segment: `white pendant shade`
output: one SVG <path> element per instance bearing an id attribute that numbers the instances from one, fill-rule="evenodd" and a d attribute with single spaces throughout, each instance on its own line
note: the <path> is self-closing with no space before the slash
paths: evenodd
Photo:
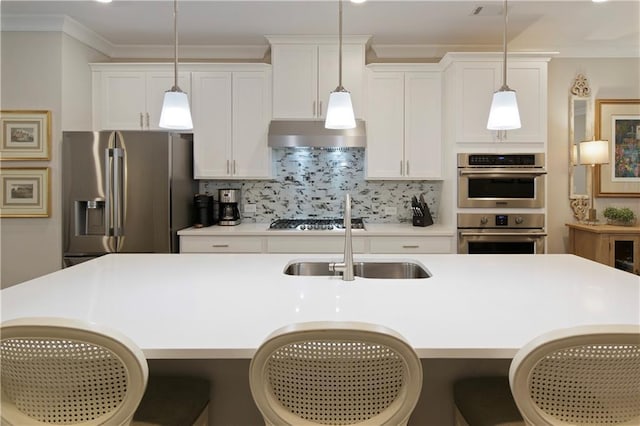
<path id="1" fill-rule="evenodd" d="M 509 130 L 521 128 L 521 124 L 515 91 L 511 90 L 502 90 L 494 93 L 488 120 L 487 125 L 487 130 Z"/>
<path id="2" fill-rule="evenodd" d="M 167 91 L 165 94 L 159 125 L 160 128 L 175 130 L 192 130 L 193 126 L 187 94 L 180 91 Z"/>
<path id="3" fill-rule="evenodd" d="M 593 165 L 598 164 L 606 164 L 609 162 L 608 141 L 586 141 L 580 143 L 580 163 Z"/>
<path id="4" fill-rule="evenodd" d="M 356 127 L 355 119 L 351 100 L 350 93 L 346 91 L 335 91 L 330 94 L 325 123 L 325 128 L 330 129 L 351 129 Z"/>

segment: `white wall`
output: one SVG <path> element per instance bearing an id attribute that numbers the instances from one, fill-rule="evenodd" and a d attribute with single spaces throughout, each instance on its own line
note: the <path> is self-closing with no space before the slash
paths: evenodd
<path id="1" fill-rule="evenodd" d="M 548 207 L 547 230 L 548 234 L 547 249 L 548 253 L 565 253 L 568 249 L 568 232 L 564 224 L 574 222 L 568 199 L 569 184 L 568 177 L 569 152 L 568 148 L 569 128 L 569 92 L 576 75 L 581 73 L 586 76 L 590 84 L 593 99 L 634 99 L 640 99 L 640 58 L 618 59 L 568 59 L 556 58 L 549 63 L 548 153 L 547 157 L 548 171 Z M 640 217 L 640 198 L 599 198 L 594 201 L 600 217 L 605 207 L 610 205 L 630 207 Z"/>
<path id="2" fill-rule="evenodd" d="M 59 32 L 3 32 L 1 42 L 1 95 L 0 102 L 2 109 L 36 109 L 51 110 L 52 120 L 51 161 L 3 162 L 1 167 L 51 167 L 51 210 L 49 218 L 0 218 L 0 287 L 4 288 L 26 280 L 58 270 L 61 266 L 60 156 L 61 129 L 90 129 L 91 99 L 90 71 L 87 62 L 106 58 L 94 50 Z"/>

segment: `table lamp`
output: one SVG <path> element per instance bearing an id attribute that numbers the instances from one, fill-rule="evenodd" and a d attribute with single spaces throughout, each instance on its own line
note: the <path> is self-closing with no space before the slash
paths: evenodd
<path id="1" fill-rule="evenodd" d="M 609 162 L 608 141 L 600 140 L 595 140 L 591 141 L 587 141 L 581 142 L 579 147 L 580 155 L 580 164 L 587 164 L 591 165 L 591 195 L 590 208 L 588 212 L 588 221 L 593 223 L 597 222 L 597 214 L 594 202 L 594 169 L 596 164 L 606 164 Z"/>

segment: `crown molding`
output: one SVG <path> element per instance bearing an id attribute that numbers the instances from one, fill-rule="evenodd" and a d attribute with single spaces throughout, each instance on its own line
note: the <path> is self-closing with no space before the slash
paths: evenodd
<path id="1" fill-rule="evenodd" d="M 269 45 L 215 45 L 201 46 L 179 45 L 179 57 L 183 60 L 182 58 L 198 59 L 231 59 L 238 60 L 242 59 L 251 60 L 260 60 L 264 58 L 269 47 Z M 174 45 L 113 45 L 109 56 L 113 58 L 136 59 L 173 58 L 174 54 Z"/>
<path id="2" fill-rule="evenodd" d="M 68 16 L 60 15 L 13 15 L 1 14 L 0 19 L 1 32 L 62 32 L 111 58 L 135 59 L 172 58 L 174 54 L 173 45 L 114 45 L 98 34 Z M 371 44 L 371 48 L 378 60 L 444 58 L 449 52 L 498 52 L 502 50 L 500 45 L 405 45 Z M 263 45 L 180 45 L 180 58 L 201 59 L 232 59 L 259 60 L 264 58 L 269 48 L 269 44 Z M 553 56 L 560 58 L 640 58 L 640 52 L 634 46 L 608 46 L 541 46 L 534 51 L 550 51 L 555 52 Z M 265 35 L 265 39 L 271 44 L 300 44 L 305 43 L 328 44 L 337 43 L 339 37 L 332 35 Z M 345 35 L 342 42 L 370 45 L 372 35 Z"/>
<path id="3" fill-rule="evenodd" d="M 0 24 L 3 32 L 62 32 L 111 58 L 121 58 L 125 59 L 136 58 L 142 59 L 157 58 L 172 58 L 174 54 L 174 45 L 119 45 L 111 43 L 99 35 L 68 16 L 60 15 L 12 15 L 2 14 Z M 241 45 L 237 46 L 227 45 L 192 46 L 180 45 L 180 56 L 195 59 L 243 59 L 258 60 L 264 58 L 269 46 L 265 45 Z"/>
<path id="4" fill-rule="evenodd" d="M 503 46 L 493 45 L 402 45 L 372 44 L 371 48 L 374 52 L 377 58 L 383 59 L 402 58 L 442 58 L 451 53 L 462 52 L 492 53 L 501 52 Z M 640 58 L 640 51 L 633 47 L 615 45 L 617 46 L 595 47 L 561 46 L 542 46 L 536 49 L 530 49 L 527 51 L 518 50 L 517 46 L 511 48 L 508 54 L 525 54 L 541 52 L 552 52 L 552 56 L 559 58 Z"/>

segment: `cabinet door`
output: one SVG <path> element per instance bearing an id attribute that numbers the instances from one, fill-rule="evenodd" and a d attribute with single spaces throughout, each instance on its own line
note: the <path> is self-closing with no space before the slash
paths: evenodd
<path id="1" fill-rule="evenodd" d="M 640 275 L 640 236 L 622 235 L 610 236 L 609 265 L 622 270 L 639 275 Z"/>
<path id="2" fill-rule="evenodd" d="M 233 97 L 233 147 L 233 154 L 232 175 L 239 178 L 268 178 L 270 174 L 270 150 L 267 144 L 268 129 L 270 117 L 270 106 L 269 85 L 270 81 L 266 72 L 234 72 L 232 89 Z"/>
<path id="3" fill-rule="evenodd" d="M 493 135 L 486 127 L 492 100 L 493 94 L 500 85 L 501 77 L 500 65 L 492 62 L 470 62 L 460 64 L 457 75 L 456 94 L 455 98 L 457 106 L 454 116 L 457 142 L 462 143 L 493 142 Z"/>
<path id="4" fill-rule="evenodd" d="M 405 176 L 412 179 L 435 178 L 441 178 L 442 161 L 441 142 L 441 78 L 439 72 L 406 72 L 405 77 L 405 114 L 404 118 L 405 134 L 404 142 L 405 164 Z"/>
<path id="5" fill-rule="evenodd" d="M 404 170 L 404 72 L 370 72 L 368 80 L 368 106 L 366 126 L 367 126 L 366 171 L 367 178 L 377 179 L 382 178 L 399 178 L 403 176 Z"/>
<path id="6" fill-rule="evenodd" d="M 195 72 L 191 75 L 193 79 L 192 114 L 194 125 L 194 176 L 196 179 L 230 177 L 231 172 L 232 146 L 232 103 L 231 82 L 232 74 L 228 72 Z"/>
<path id="7" fill-rule="evenodd" d="M 146 80 L 146 104 L 144 122 L 144 129 L 160 130 L 159 123 L 165 92 L 171 89 L 174 84 L 174 77 L 173 72 L 148 72 Z M 178 72 L 178 85 L 182 91 L 187 93 L 191 103 L 191 74 L 188 72 Z"/>
<path id="8" fill-rule="evenodd" d="M 494 62 L 465 62 L 458 65 L 456 76 L 456 93 L 455 97 L 457 106 L 455 115 L 456 141 L 460 143 L 497 142 L 496 132 L 485 129 L 493 95 L 502 85 L 502 62 Z M 546 123 L 547 83 L 546 62 L 510 61 L 508 66 L 507 83 L 510 88 L 516 91 L 522 127 L 519 129 L 506 131 L 506 138 L 501 142 L 534 143 L 545 143 L 547 131 Z"/>
<path id="9" fill-rule="evenodd" d="M 349 44 L 343 44 L 342 82 L 343 87 L 350 92 L 355 116 L 357 118 L 364 118 L 363 104 L 364 68 L 365 64 L 364 49 L 363 45 Z M 338 86 L 339 80 L 339 46 L 337 45 L 320 45 L 318 51 L 318 100 L 320 104 L 320 117 L 326 117 L 329 95 Z"/>
<path id="10" fill-rule="evenodd" d="M 143 130 L 146 107 L 145 93 L 146 89 L 146 77 L 144 72 L 130 71 L 104 71 L 101 77 L 101 103 L 99 107 L 100 121 L 100 129 L 107 130 Z"/>
<path id="11" fill-rule="evenodd" d="M 273 118 L 280 119 L 296 118 L 294 119 L 315 118 L 318 110 L 317 95 L 318 88 L 317 86 L 318 62 L 316 45 L 295 44 L 291 45 L 272 45 L 273 83 Z"/>
<path id="12" fill-rule="evenodd" d="M 263 252 L 264 239 L 260 237 L 246 236 L 220 237 L 222 236 L 180 236 L 180 253 L 259 253 Z"/>
<path id="13" fill-rule="evenodd" d="M 400 253 L 453 253 L 453 238 L 446 236 L 432 236 L 428 237 L 370 237 L 370 249 L 371 253 L 383 253 L 387 254 Z"/>
<path id="14" fill-rule="evenodd" d="M 547 84 L 546 63 L 516 63 L 509 65 L 507 77 L 509 87 L 516 91 L 522 127 L 519 129 L 508 131 L 505 142 L 538 143 L 543 143 L 546 139 L 547 130 L 546 123 Z"/>

